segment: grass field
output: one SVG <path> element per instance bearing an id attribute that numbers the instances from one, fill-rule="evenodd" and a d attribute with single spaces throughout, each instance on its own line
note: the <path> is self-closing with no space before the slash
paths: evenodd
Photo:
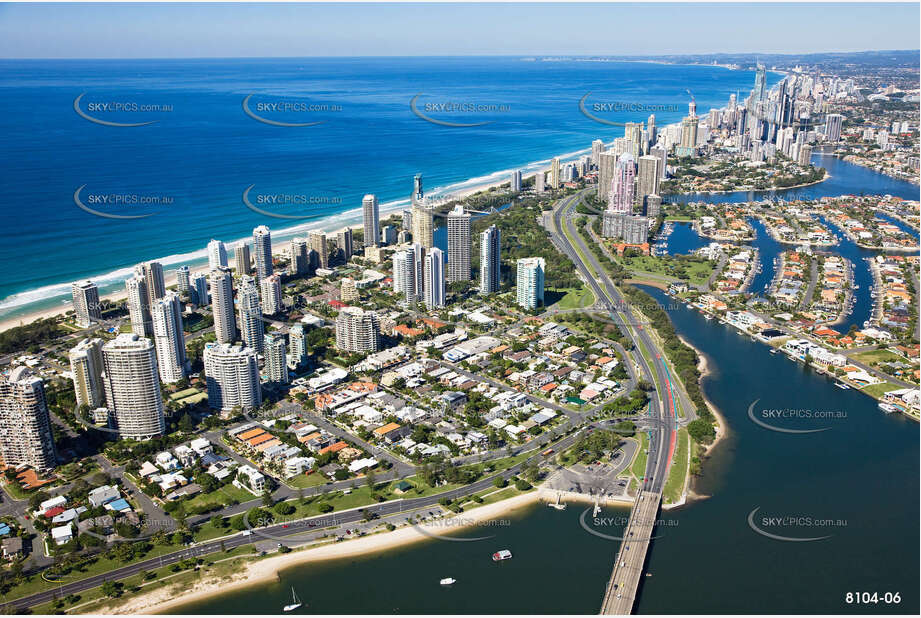
<path id="1" fill-rule="evenodd" d="M 872 396 L 873 397 L 878 399 L 887 392 L 900 389 L 900 386 L 887 382 L 865 386 L 861 391 Z"/>
<path id="2" fill-rule="evenodd" d="M 548 292 L 564 293 L 563 297 L 554 304 L 550 306 L 555 309 L 564 310 L 583 308 L 591 306 L 595 301 L 594 296 L 590 290 L 583 286 L 581 289 L 570 288 L 563 290 L 548 290 Z"/>
<path id="3" fill-rule="evenodd" d="M 640 273 L 649 273 L 681 278 L 681 273 L 686 273 L 688 277 L 687 282 L 694 284 L 702 284 L 708 280 L 713 270 L 713 265 L 708 262 L 693 262 L 669 256 L 636 256 L 627 258 L 623 257 L 617 259 L 626 267 Z"/>
<path id="4" fill-rule="evenodd" d="M 685 484 L 687 475 L 690 449 L 690 441 L 687 429 L 683 428 L 678 431 L 676 447 L 673 462 L 665 485 L 663 498 L 666 504 L 676 502 L 681 498 Z"/>
<path id="5" fill-rule="evenodd" d="M 905 358 L 891 351 L 883 349 L 884 350 L 870 350 L 852 355 L 851 358 L 867 364 L 879 362 L 906 362 Z"/>
<path id="6" fill-rule="evenodd" d="M 633 474 L 636 478 L 641 480 L 644 479 L 648 455 L 647 451 L 649 444 L 649 440 L 647 435 L 644 431 L 637 434 L 640 438 L 640 444 L 630 468 Z"/>

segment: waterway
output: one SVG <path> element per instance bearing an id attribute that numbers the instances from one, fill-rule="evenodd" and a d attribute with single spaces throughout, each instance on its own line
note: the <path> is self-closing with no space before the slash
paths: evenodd
<path id="1" fill-rule="evenodd" d="M 919 478 L 917 472 L 919 449 L 917 425 L 901 416 L 883 414 L 872 399 L 856 391 L 836 389 L 833 381 L 783 357 L 727 326 L 707 320 L 653 288 L 643 288 L 669 309 L 676 331 L 706 356 L 711 372 L 702 385 L 706 395 L 727 419 L 729 435 L 713 452 L 695 486 L 696 493 L 710 497 L 664 513 L 651 551 L 636 610 L 641 614 L 792 613 L 918 613 Z M 508 524 L 463 532 L 460 536 L 496 535 L 490 540 L 465 543 L 430 540 L 377 555 L 290 568 L 280 574 L 279 583 L 237 591 L 177 609 L 177 613 L 206 614 L 277 613 L 295 587 L 308 604 L 303 613 L 445 613 L 596 614 L 619 544 L 587 533 L 578 521 L 585 507 L 573 504 L 563 512 L 536 505 L 507 516 Z M 816 185 L 814 197 L 859 192 L 843 189 L 861 183 L 863 193 L 887 193 L 917 200 L 917 188 L 895 187 L 898 181 L 827 156 L 822 160 L 837 180 Z M 606 509 L 601 516 L 615 518 L 610 522 L 587 520 L 597 531 L 616 536 L 622 530 L 624 510 Z M 855 262 L 860 292 L 868 294 L 865 262 L 852 256 L 846 242 L 835 250 Z M 810 434 L 788 434 L 768 430 L 749 419 L 750 405 L 756 417 L 782 428 L 828 430 Z M 878 593 L 880 601 L 869 606 L 846 602 L 848 592 Z M 765 532 L 784 537 L 825 538 L 808 542 L 781 541 L 758 534 L 748 522 Z M 495 565 L 488 556 L 502 547 L 512 550 L 514 559 Z M 765 267 L 754 283 L 757 291 L 774 275 Z M 764 251 L 769 236 L 760 229 L 754 244 Z M 862 323 L 864 311 L 859 300 L 850 320 Z M 439 578 L 451 576 L 459 581 L 449 589 L 438 585 Z M 884 603 L 886 592 L 900 594 L 900 603 Z M 742 194 L 735 201 L 764 198 Z"/>

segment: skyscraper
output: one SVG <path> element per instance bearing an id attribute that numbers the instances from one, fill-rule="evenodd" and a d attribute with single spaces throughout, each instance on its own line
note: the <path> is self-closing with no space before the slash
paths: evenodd
<path id="1" fill-rule="evenodd" d="M 617 156 L 614 152 L 609 150 L 601 153 L 599 157 L 599 167 L 597 191 L 597 199 L 602 202 L 606 202 L 611 191 L 613 181 L 617 164 Z"/>
<path id="2" fill-rule="evenodd" d="M 413 243 L 411 246 L 414 256 L 415 276 L 415 280 L 416 288 L 415 293 L 417 300 L 423 300 L 425 292 L 424 269 L 424 259 L 427 253 L 425 248 L 420 243 Z"/>
<path id="3" fill-rule="evenodd" d="M 538 193 L 543 193 L 545 190 L 545 174 L 542 170 L 538 170 L 535 175 L 535 191 Z"/>
<path id="4" fill-rule="evenodd" d="M 329 267 L 329 257 L 326 239 L 326 235 L 324 233 L 317 231 L 310 231 L 309 238 L 310 248 L 317 252 L 319 267 L 326 269 Z"/>
<path id="5" fill-rule="evenodd" d="M 556 157 L 551 160 L 551 166 L 549 172 L 549 184 L 552 189 L 559 189 L 561 180 L 560 171 L 560 159 Z M 449 256 L 449 268 L 450 266 L 450 254 Z"/>
<path id="6" fill-rule="evenodd" d="M 447 216 L 448 250 L 447 283 L 471 280 L 471 239 L 470 235 L 471 227 L 471 215 L 465 211 L 462 205 L 457 205 Z"/>
<path id="7" fill-rule="evenodd" d="M 355 284 L 355 280 L 349 277 L 346 277 L 341 280 L 340 289 L 340 300 L 345 303 L 355 302 L 359 300 L 359 293 Z"/>
<path id="8" fill-rule="evenodd" d="M 72 294 L 76 325 L 82 328 L 88 328 L 92 323 L 101 321 L 102 317 L 97 285 L 91 281 L 87 280 L 85 281 L 72 283 Z"/>
<path id="9" fill-rule="evenodd" d="M 597 139 L 592 141 L 591 148 L 591 164 L 597 169 L 600 165 L 600 158 L 601 154 L 604 150 L 604 144 L 601 139 Z"/>
<path id="10" fill-rule="evenodd" d="M 522 174 L 520 170 L 515 170 L 511 173 L 510 182 L 510 190 L 514 192 L 520 192 L 522 184 Z"/>
<path id="11" fill-rule="evenodd" d="M 14 468 L 21 466 L 31 466 L 37 473 L 45 475 L 51 472 L 56 464 L 56 456 L 49 414 L 42 379 L 32 374 L 28 367 L 20 366 L 13 369 L 7 377 L 0 376 L 0 454 L 5 465 Z"/>
<path id="12" fill-rule="evenodd" d="M 275 274 L 260 281 L 262 313 L 265 315 L 276 315 L 282 308 L 282 295 L 279 275 Z"/>
<path id="13" fill-rule="evenodd" d="M 291 239 L 290 248 L 290 272 L 295 275 L 304 275 L 309 273 L 309 267 L 308 252 L 309 248 L 307 239 L 300 237 L 295 237 Z"/>
<path id="14" fill-rule="evenodd" d="M 625 125 L 625 130 L 624 137 L 630 144 L 630 149 L 628 152 L 636 159 L 640 156 L 642 148 L 642 133 L 643 127 L 642 123 L 627 122 Z"/>
<path id="15" fill-rule="evenodd" d="M 233 343 L 237 337 L 237 331 L 234 319 L 232 274 L 229 269 L 216 269 L 211 271 L 209 275 L 211 302 L 216 340 L 220 343 Z"/>
<path id="16" fill-rule="evenodd" d="M 480 294 L 484 295 L 497 292 L 501 286 L 500 231 L 496 226 L 492 225 L 481 233 L 480 238 Z"/>
<path id="17" fill-rule="evenodd" d="M 190 282 L 191 292 L 194 292 L 194 302 L 199 306 L 208 305 L 210 302 L 208 290 L 208 275 L 203 272 L 199 272 L 192 275 Z"/>
<path id="18" fill-rule="evenodd" d="M 153 333 L 147 287 L 144 276 L 136 274 L 126 281 L 127 305 L 132 331 L 140 337 L 152 336 Z"/>
<path id="19" fill-rule="evenodd" d="M 266 334 L 264 342 L 264 352 L 266 381 L 275 384 L 284 384 L 288 383 L 289 379 L 286 357 L 286 349 L 284 336 L 276 334 Z"/>
<path id="20" fill-rule="evenodd" d="M 835 142 L 840 140 L 843 121 L 843 116 L 839 114 L 830 114 L 826 116 L 826 121 L 824 133 L 826 141 Z"/>
<path id="21" fill-rule="evenodd" d="M 347 263 L 353 254 L 353 237 L 351 228 L 345 228 L 347 229 L 341 230 L 337 233 L 336 243 L 337 247 L 343 254 L 344 259 Z"/>
<path id="22" fill-rule="evenodd" d="M 152 307 L 152 316 L 154 340 L 157 357 L 157 363 L 160 379 L 163 383 L 171 383 L 176 382 L 184 378 L 188 369 L 181 313 L 182 309 L 179 297 L 175 292 L 169 291 L 164 297 L 155 301 Z"/>
<path id="23" fill-rule="evenodd" d="M 380 232 L 380 228 L 378 204 L 376 196 L 372 194 L 366 194 L 362 201 L 364 247 L 379 246 Z"/>
<path id="24" fill-rule="evenodd" d="M 544 258 L 522 258 L 517 261 L 517 303 L 525 309 L 533 309 L 542 304 L 544 297 L 544 286 L 545 264 Z"/>
<path id="25" fill-rule="evenodd" d="M 205 345 L 203 355 L 204 369 L 208 392 L 208 406 L 219 411 L 225 416 L 234 410 L 249 411 L 259 407 L 262 401 L 257 362 L 256 352 L 250 348 L 238 345 L 211 343 Z"/>
<path id="26" fill-rule="evenodd" d="M 430 249 L 424 258 L 424 297 L 426 308 L 430 310 L 443 307 L 445 306 L 446 293 L 445 284 L 444 261 L 444 254 L 438 247 Z"/>
<path id="27" fill-rule="evenodd" d="M 393 288 L 395 293 L 402 295 L 402 303 L 406 306 L 411 305 L 419 300 L 416 295 L 416 284 L 415 277 L 416 273 L 415 262 L 415 252 L 411 249 L 405 249 L 394 254 L 393 261 Z"/>
<path id="28" fill-rule="evenodd" d="M 263 278 L 273 274 L 271 235 L 269 228 L 263 225 L 256 227 L 253 231 L 253 236 L 257 278 Z"/>
<path id="29" fill-rule="evenodd" d="M 666 175 L 667 155 L 666 149 L 660 146 L 653 146 L 649 152 L 650 156 L 656 157 L 659 161 L 657 168 L 658 175 L 660 180 L 665 179 Z"/>
<path id="30" fill-rule="evenodd" d="M 68 352 L 77 406 L 85 405 L 92 409 L 103 406 L 105 402 L 105 395 L 102 377 L 103 370 L 102 351 L 103 340 L 97 338 L 84 339 Z"/>
<path id="31" fill-rule="evenodd" d="M 159 262 L 153 261 L 140 264 L 135 267 L 135 275 L 143 277 L 146 287 L 148 308 L 156 300 L 163 297 L 166 291 L 164 275 L 162 266 Z"/>
<path id="32" fill-rule="evenodd" d="M 616 165 L 611 191 L 609 195 L 607 211 L 626 214 L 632 213 L 635 193 L 635 164 L 633 156 L 629 154 L 624 154 L 619 157 Z"/>
<path id="33" fill-rule="evenodd" d="M 237 276 L 248 275 L 252 273 L 251 260 L 249 245 L 245 242 L 241 242 L 234 248 L 234 264 Z"/>
<path id="34" fill-rule="evenodd" d="M 659 180 L 658 168 L 659 160 L 655 155 L 645 155 L 638 158 L 636 184 L 636 196 L 634 202 L 640 206 L 644 206 L 645 202 L 645 196 L 653 194 L 658 194 Z"/>
<path id="35" fill-rule="evenodd" d="M 207 249 L 209 264 L 209 269 L 214 269 L 220 267 L 228 267 L 228 258 L 226 248 L 222 241 L 213 239 L 207 244 Z"/>
<path id="36" fill-rule="evenodd" d="M 177 288 L 180 293 L 189 293 L 191 289 L 191 281 L 190 270 L 187 265 L 183 265 L 176 268 Z"/>
<path id="37" fill-rule="evenodd" d="M 304 364 L 308 359 L 308 355 L 305 328 L 303 324 L 296 324 L 291 327 L 289 332 L 290 352 L 292 362 L 295 367 Z"/>
<path id="38" fill-rule="evenodd" d="M 380 347 L 380 328 L 379 317 L 372 311 L 365 311 L 357 307 L 345 307 L 339 313 L 336 320 L 336 348 L 345 351 L 362 353 L 378 351 Z"/>
<path id="39" fill-rule="evenodd" d="M 123 438 L 146 439 L 163 434 L 165 430 L 164 410 L 161 395 L 154 344 L 149 339 L 139 337 L 134 333 L 122 333 L 102 347 L 104 371 L 103 377 L 110 424 Z"/>
<path id="40" fill-rule="evenodd" d="M 433 236 L 434 230 L 433 213 L 424 200 L 413 204 L 412 209 L 412 232 L 413 242 L 421 244 L 424 248 L 428 249 L 434 247 Z"/>
<path id="41" fill-rule="evenodd" d="M 249 276 L 241 277 L 238 293 L 238 318 L 241 337 L 246 346 L 253 349 L 258 353 L 262 353 L 263 347 L 264 324 L 261 315 L 261 305 L 258 285 L 256 280 Z"/>

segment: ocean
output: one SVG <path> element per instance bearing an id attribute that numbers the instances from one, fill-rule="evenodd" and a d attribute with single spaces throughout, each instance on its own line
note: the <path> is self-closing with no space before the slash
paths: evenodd
<path id="1" fill-rule="evenodd" d="M 377 194 L 383 212 L 407 206 L 414 175 L 422 173 L 428 194 L 446 195 L 506 178 L 514 168 L 532 172 L 545 167 L 552 156 L 586 154 L 593 139 L 609 141 L 623 134 L 623 128 L 598 123 L 580 112 L 579 102 L 587 93 L 586 108 L 596 115 L 615 122 L 645 121 L 653 108 L 658 126 L 679 121 L 686 113 L 690 90 L 701 113 L 725 105 L 731 92 L 744 98 L 754 83 L 754 73 L 717 67 L 577 60 L 545 61 L 509 57 L 296 59 L 0 61 L 0 158 L 4 168 L 0 209 L 10 235 L 0 248 L 0 320 L 69 303 L 71 281 L 94 278 L 103 294 L 120 290 L 134 263 L 158 258 L 168 271 L 181 264 L 202 265 L 210 238 L 231 242 L 249 237 L 253 227 L 264 224 L 272 228 L 274 241 L 292 237 L 297 229 L 335 229 L 359 221 L 361 197 L 367 193 Z M 245 205 L 242 195 L 248 187 L 250 205 L 287 219 L 258 214 Z M 100 217 L 80 208 L 78 201 L 89 211 L 143 218 L 117 219 Z M 475 126 L 447 126 L 424 120 L 423 115 L 440 122 Z M 773 84 L 781 75 L 768 74 Z"/>

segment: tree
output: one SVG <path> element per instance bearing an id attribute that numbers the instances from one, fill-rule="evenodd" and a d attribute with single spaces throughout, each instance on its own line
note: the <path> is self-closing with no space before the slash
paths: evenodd
<path id="1" fill-rule="evenodd" d="M 107 581 L 102 584 L 101 590 L 106 596 L 114 598 L 119 596 L 121 592 L 121 586 L 118 582 Z"/>
<path id="2" fill-rule="evenodd" d="M 269 492 L 263 493 L 262 501 L 262 505 L 266 507 L 271 507 L 274 503 L 272 496 Z"/>

